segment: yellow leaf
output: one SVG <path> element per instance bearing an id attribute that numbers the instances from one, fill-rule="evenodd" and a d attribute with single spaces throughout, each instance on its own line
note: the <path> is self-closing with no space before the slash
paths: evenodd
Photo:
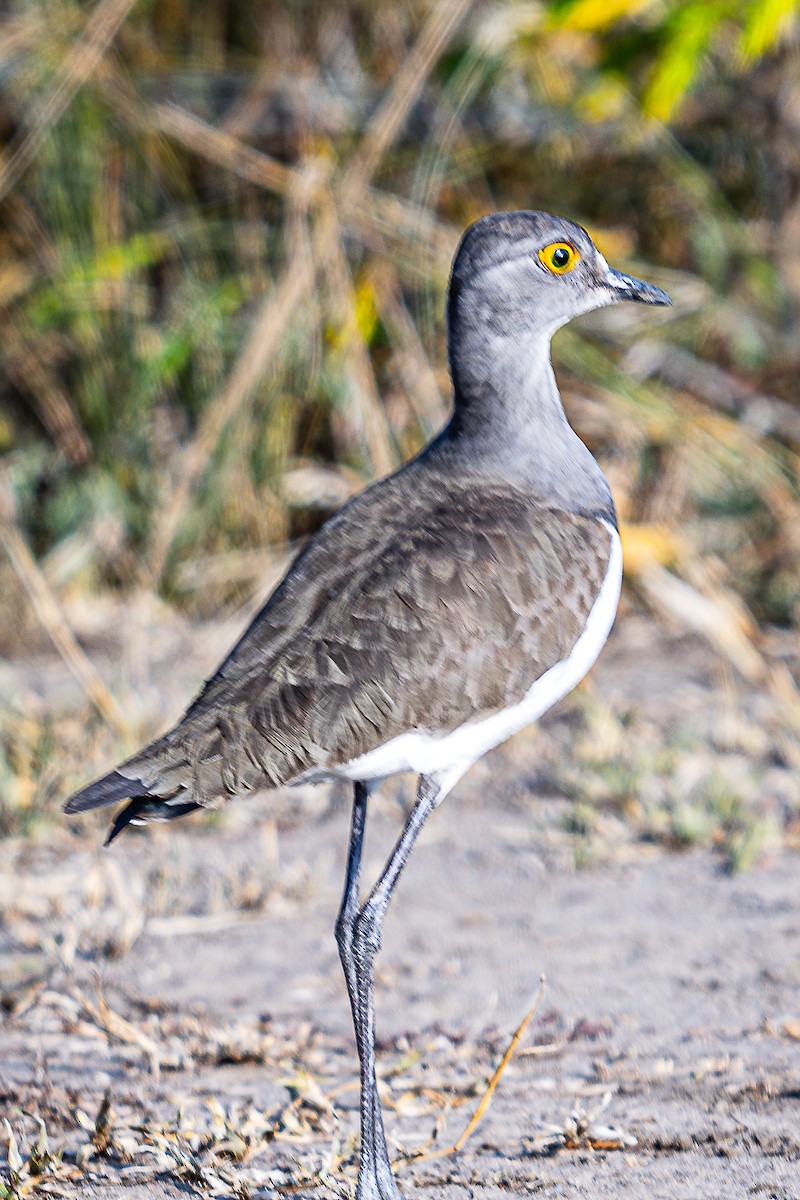
<path id="1" fill-rule="evenodd" d="M 621 79 L 606 73 L 599 78 L 595 84 L 576 98 L 579 111 L 582 117 L 589 122 L 602 122 L 620 117 L 630 102 L 630 93 L 626 83 Z"/>
<path id="2" fill-rule="evenodd" d="M 610 261 L 628 259 L 635 253 L 636 247 L 635 237 L 631 229 L 619 226 L 606 226 L 600 227 L 593 224 L 587 223 L 587 231 L 600 252 Z"/>
<path id="3" fill-rule="evenodd" d="M 639 575 L 645 568 L 655 563 L 661 566 L 668 566 L 673 564 L 681 557 L 682 545 L 679 535 L 662 525 L 646 524 L 631 524 L 623 523 L 620 528 L 626 574 Z"/>
<path id="4" fill-rule="evenodd" d="M 375 291 L 371 283 L 365 282 L 358 287 L 355 296 L 355 319 L 357 328 L 365 344 L 370 345 L 378 323 L 378 318 Z"/>
<path id="5" fill-rule="evenodd" d="M 342 349 L 350 344 L 353 338 L 359 338 L 366 346 L 370 345 L 378 324 L 378 316 L 375 292 L 371 282 L 363 282 L 352 293 L 352 303 L 348 310 L 343 324 L 338 330 L 330 328 L 326 329 L 326 336 L 331 345 L 338 349 Z"/>
<path id="6" fill-rule="evenodd" d="M 563 28 L 584 32 L 590 32 L 602 30 L 620 21 L 633 18 L 646 9 L 655 6 L 657 0 L 577 0 L 553 21 Z"/>

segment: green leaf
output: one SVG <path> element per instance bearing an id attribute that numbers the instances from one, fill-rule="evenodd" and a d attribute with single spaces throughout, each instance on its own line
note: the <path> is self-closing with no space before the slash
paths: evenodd
<path id="1" fill-rule="evenodd" d="M 669 24 L 671 32 L 666 44 L 658 57 L 654 71 L 643 98 L 643 107 L 646 114 L 664 122 L 671 118 L 701 72 L 709 46 L 728 12 L 728 3 L 693 3 L 682 7 Z"/>
<path id="2" fill-rule="evenodd" d="M 739 51 L 747 62 L 755 60 L 774 48 L 788 32 L 797 15 L 800 4 L 799 0 L 755 0 L 750 6 L 739 43 Z"/>

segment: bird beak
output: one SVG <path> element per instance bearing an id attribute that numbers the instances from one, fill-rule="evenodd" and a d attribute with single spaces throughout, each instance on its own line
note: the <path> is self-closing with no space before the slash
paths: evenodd
<path id="1" fill-rule="evenodd" d="M 630 300 L 658 306 L 671 306 L 672 302 L 668 294 L 660 288 L 610 268 L 605 282 L 612 291 L 614 299 L 619 301 Z"/>

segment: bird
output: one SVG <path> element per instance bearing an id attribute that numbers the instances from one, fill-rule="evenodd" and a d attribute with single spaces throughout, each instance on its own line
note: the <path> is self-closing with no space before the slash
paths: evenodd
<path id="1" fill-rule="evenodd" d="M 68 815 L 127 800 L 110 827 L 107 844 L 129 825 L 171 819 L 249 792 L 295 783 L 345 780 L 354 788 L 344 887 L 335 933 L 351 1007 L 360 1071 L 360 1137 L 356 1200 L 399 1200 L 390 1163 L 376 1079 L 374 966 L 391 895 L 425 822 L 475 761 L 547 711 L 582 679 L 599 655 L 615 618 L 622 580 L 622 553 L 614 502 L 601 467 L 567 421 L 551 361 L 551 336 L 571 318 L 624 300 L 669 306 L 665 291 L 610 267 L 584 228 L 562 217 L 533 210 L 485 215 L 466 230 L 454 255 L 446 300 L 447 346 L 453 398 L 448 423 L 413 460 L 348 501 L 312 536 L 248 628 L 173 728 L 67 801 Z M 404 771 L 418 775 L 416 798 L 394 848 L 370 890 L 362 889 L 361 858 L 370 795 L 381 781 Z"/>

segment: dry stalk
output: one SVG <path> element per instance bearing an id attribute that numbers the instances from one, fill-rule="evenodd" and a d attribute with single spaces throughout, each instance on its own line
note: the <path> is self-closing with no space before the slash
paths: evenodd
<path id="1" fill-rule="evenodd" d="M 426 277 L 435 270 L 446 278 L 460 231 L 414 203 L 376 188 L 367 188 L 363 204 L 356 204 L 348 210 L 348 219 L 370 231 L 376 231 L 390 244 L 397 244 L 407 251 L 410 245 L 413 251 L 413 258 L 408 264 L 412 270 Z"/>
<path id="2" fill-rule="evenodd" d="M 302 170 L 284 164 L 266 154 L 254 149 L 230 133 L 212 126 L 174 103 L 163 103 L 151 107 L 149 124 L 164 135 L 173 138 L 198 156 L 209 160 L 258 186 L 282 195 L 301 192 L 311 183 Z"/>
<path id="3" fill-rule="evenodd" d="M 188 150 L 254 184 L 282 196 L 303 197 L 307 206 L 312 207 L 318 198 L 318 191 L 329 185 L 322 171 L 315 177 L 302 169 L 284 164 L 269 155 L 250 146 L 228 131 L 221 130 L 175 104 L 160 104 L 149 109 L 127 88 L 119 72 L 104 71 L 99 81 L 104 95 L 126 122 L 149 131 L 154 130 L 179 142 Z M 417 246 L 422 242 L 428 257 L 436 260 L 445 272 L 458 234 L 434 215 L 401 198 L 372 187 L 365 187 L 361 195 L 352 197 L 346 208 L 340 207 L 340 212 L 348 225 L 360 226 L 371 233 L 377 232 L 388 238 L 400 238 Z"/>
<path id="4" fill-rule="evenodd" d="M 37 617 L 75 678 L 102 718 L 124 737 L 130 736 L 130 726 L 120 706 L 77 641 L 62 612 L 58 601 L 13 519 L 0 511 L 0 537 L 13 567 L 30 600 Z"/>
<path id="5" fill-rule="evenodd" d="M 800 446 L 800 411 L 796 406 L 776 397 L 762 393 L 751 385 L 717 364 L 703 360 L 680 346 L 658 342 L 654 339 L 645 339 L 626 354 L 625 365 L 641 379 L 654 376 L 664 381 L 673 390 L 686 391 L 702 400 L 710 406 L 733 416 L 762 436 L 775 435 Z"/>
<path id="6" fill-rule="evenodd" d="M 264 303 L 250 330 L 229 378 L 217 396 L 206 406 L 194 437 L 183 453 L 176 482 L 166 501 L 154 534 L 147 563 L 145 585 L 156 589 L 160 580 L 178 527 L 193 492 L 226 425 L 248 398 L 281 349 L 285 334 L 298 307 L 314 283 L 313 263 L 303 252 L 291 260 L 277 286 Z"/>
<path id="7" fill-rule="evenodd" d="M 650 562 L 639 574 L 638 579 L 652 605 L 659 611 L 701 634 L 752 683 L 764 682 L 767 671 L 765 661 L 750 639 L 752 629 L 742 602 L 730 591 L 718 587 L 703 593 L 656 562 Z"/>
<path id="8" fill-rule="evenodd" d="M 490 1105 L 499 1082 L 521 1039 L 540 1007 L 546 991 L 546 980 L 544 974 L 540 978 L 540 984 L 533 1002 L 513 1034 L 487 1086 L 475 1111 L 463 1132 L 452 1145 L 434 1150 L 422 1150 L 408 1156 L 410 1161 L 428 1160 L 453 1155 L 460 1152 L 483 1118 Z"/>
<path id="9" fill-rule="evenodd" d="M 91 457 L 92 448 L 73 403 L 41 356 L 35 352 L 20 333 L 18 322 L 3 321 L 2 334 L 6 355 L 6 371 L 20 390 L 29 392 L 33 395 L 42 422 L 65 459 L 73 466 L 80 466 Z"/>
<path id="10" fill-rule="evenodd" d="M 427 78 L 471 4 L 473 0 L 440 0 L 431 13 L 416 43 L 395 75 L 393 82 L 372 120 L 342 179 L 339 195 L 345 212 L 354 198 L 359 197 L 374 174 L 381 160 L 401 129 Z"/>
<path id="11" fill-rule="evenodd" d="M 273 294 L 267 299 L 254 323 L 224 388 L 205 410 L 196 435 L 184 453 L 177 482 L 167 500 L 148 555 L 146 584 L 157 588 L 183 513 L 222 431 L 247 398 L 273 360 L 296 310 L 314 283 L 313 263 L 304 254 L 299 261 L 292 260 Z M 432 13 L 395 79 L 352 159 L 333 189 L 336 209 L 345 213 L 363 200 L 370 178 L 401 128 L 428 75 L 472 0 L 443 0 Z M 291 174 L 264 156 L 257 157 L 245 152 L 245 161 L 265 186 L 285 192 L 300 186 L 308 206 L 321 192 L 321 184 L 296 171 Z M 365 430 L 375 469 L 389 470 L 394 463 L 385 436 L 381 439 L 374 417 L 380 407 L 377 395 L 368 408 Z M 338 241 L 338 221 L 332 204 L 323 200 L 314 238 L 315 248 L 335 246 L 333 236 Z M 162 105 L 158 119 L 174 133 L 196 146 L 201 132 L 194 122 Z M 213 139 L 217 161 L 232 164 L 241 144 L 223 132 Z M 366 396 L 371 390 L 361 363 L 358 368 Z"/>
<path id="12" fill-rule="evenodd" d="M 6 195 L 19 177 L 33 161 L 43 141 L 63 114 L 76 94 L 92 74 L 106 53 L 113 39 L 134 5 L 135 0 L 100 0 L 88 19 L 81 35 L 65 56 L 55 86 L 35 107 L 27 128 L 0 164 L 0 198 Z"/>
<path id="13" fill-rule="evenodd" d="M 448 406 L 439 387 L 436 374 L 426 353 L 415 325 L 403 300 L 396 271 L 387 263 L 371 270 L 371 277 L 381 317 L 390 339 L 394 344 L 398 368 L 413 412 L 420 425 L 428 432 L 440 425 L 446 415 Z"/>
<path id="14" fill-rule="evenodd" d="M 32 15 L 30 10 L 23 16 L 6 16 L 0 25 L 0 64 L 6 64 L 20 54 L 30 52 L 46 34 L 47 26 L 47 19 L 45 15 Z"/>
<path id="15" fill-rule="evenodd" d="M 342 230 L 335 207 L 330 203 L 324 224 L 331 229 L 331 236 L 324 239 L 314 238 L 319 250 L 324 256 L 324 268 L 331 300 L 351 383 L 346 416 L 349 437 L 357 445 L 365 447 L 373 473 L 384 476 L 396 466 L 396 459 L 368 348 L 359 327 L 356 299 L 343 242 Z"/>
<path id="16" fill-rule="evenodd" d="M 138 1046 L 148 1058 L 152 1075 L 157 1079 L 160 1073 L 160 1051 L 158 1045 L 146 1034 L 110 1008 L 105 999 L 99 974 L 95 978 L 97 1000 L 95 1004 L 76 989 L 74 994 L 79 1003 L 97 1026 L 116 1039 L 126 1044 Z"/>

